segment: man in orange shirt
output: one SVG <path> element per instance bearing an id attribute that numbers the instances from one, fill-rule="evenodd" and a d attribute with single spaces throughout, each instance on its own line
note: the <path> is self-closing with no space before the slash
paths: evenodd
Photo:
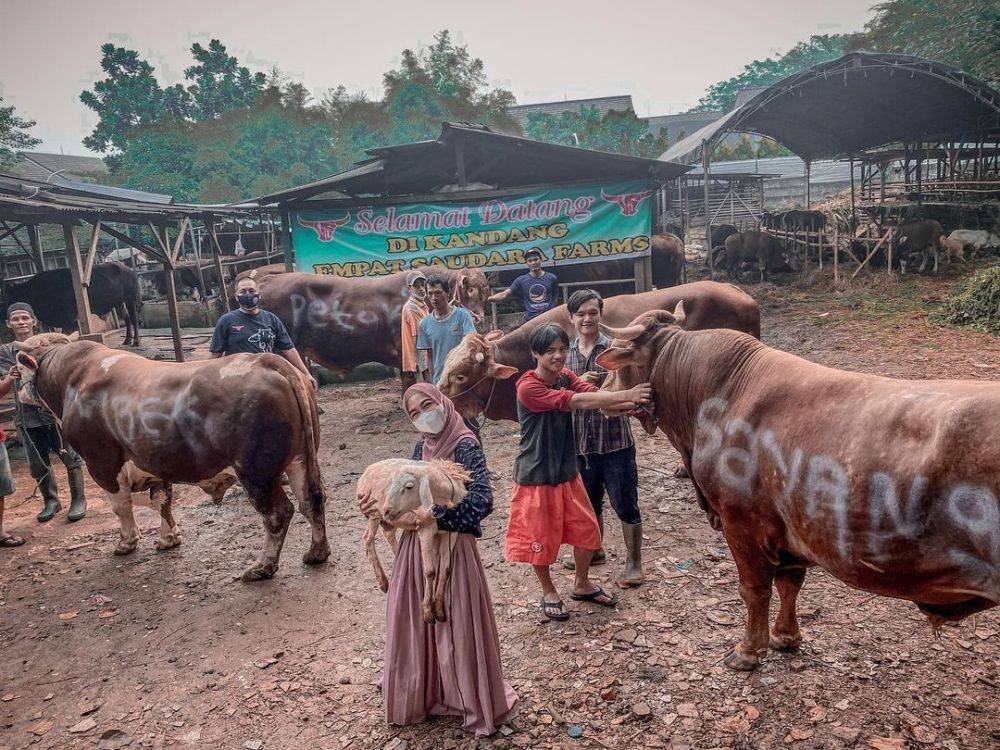
<path id="1" fill-rule="evenodd" d="M 419 269 L 407 273 L 407 286 L 409 297 L 402 308 L 401 329 L 401 381 L 403 393 L 418 381 L 428 381 L 428 365 L 420 363 L 416 343 L 420 321 L 430 312 L 426 302 L 427 288 L 427 278 Z"/>

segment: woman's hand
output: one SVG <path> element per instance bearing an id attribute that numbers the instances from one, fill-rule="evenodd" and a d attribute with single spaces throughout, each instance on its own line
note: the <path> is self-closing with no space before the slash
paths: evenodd
<path id="1" fill-rule="evenodd" d="M 602 373 L 595 371 L 589 371 L 582 374 L 581 379 L 585 382 L 594 385 L 598 384 Z"/>
<path id="2" fill-rule="evenodd" d="M 405 514 L 390 524 L 399 529 L 414 531 L 424 527 L 436 524 L 436 520 L 428 509 L 421 507 Z"/>
<path id="3" fill-rule="evenodd" d="M 370 492 L 367 492 L 357 497 L 359 508 L 362 514 L 369 517 L 373 515 L 377 512 L 377 503 Z"/>
<path id="4" fill-rule="evenodd" d="M 10 369 L 8 375 L 12 380 L 19 381 L 21 378 L 21 372 L 18 365 L 14 363 Z"/>

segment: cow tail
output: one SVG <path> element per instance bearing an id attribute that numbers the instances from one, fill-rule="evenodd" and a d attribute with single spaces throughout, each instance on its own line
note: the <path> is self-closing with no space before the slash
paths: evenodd
<path id="1" fill-rule="evenodd" d="M 294 367 L 290 373 L 287 368 L 281 368 L 291 387 L 296 400 L 302 421 L 305 438 L 305 450 L 306 488 L 310 502 L 317 511 L 321 511 L 325 504 L 324 493 L 318 458 L 319 422 L 315 401 L 303 376 Z"/>

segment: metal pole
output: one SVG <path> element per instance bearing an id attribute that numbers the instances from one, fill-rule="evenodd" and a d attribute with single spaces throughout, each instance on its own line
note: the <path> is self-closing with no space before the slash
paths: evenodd
<path id="1" fill-rule="evenodd" d="M 713 279 L 715 274 L 714 261 L 711 245 L 710 222 L 709 173 L 709 156 L 707 141 L 703 140 L 702 145 L 703 187 L 703 196 L 705 219 L 705 232 L 710 272 Z"/>
<path id="2" fill-rule="evenodd" d="M 811 163 L 808 159 L 804 161 L 805 170 L 804 174 L 805 178 L 805 206 L 807 210 L 810 208 L 811 204 L 810 183 Z"/>
<path id="3" fill-rule="evenodd" d="M 281 222 L 282 244 L 286 272 L 290 272 L 294 271 L 292 252 L 289 213 L 287 209 L 283 207 L 281 214 Z"/>

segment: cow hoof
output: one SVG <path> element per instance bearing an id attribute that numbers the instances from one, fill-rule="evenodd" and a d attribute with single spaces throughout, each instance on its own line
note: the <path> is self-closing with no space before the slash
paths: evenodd
<path id="1" fill-rule="evenodd" d="M 751 671 L 757 668 L 759 661 L 759 657 L 755 655 L 750 656 L 742 653 L 737 649 L 733 649 L 724 659 L 724 664 L 731 669 L 739 671 Z"/>
<path id="2" fill-rule="evenodd" d="M 797 651 L 801 645 L 802 639 L 801 633 L 793 635 L 776 633 L 772 631 L 770 634 L 769 647 L 774 650 L 788 652 Z"/>
<path id="3" fill-rule="evenodd" d="M 303 563 L 307 565 L 317 565 L 326 561 L 329 557 L 331 553 L 329 545 L 325 543 L 318 547 L 311 547 L 303 556 Z"/>
<path id="4" fill-rule="evenodd" d="M 274 576 L 276 566 L 268 564 L 255 563 L 251 566 L 242 574 L 241 579 L 244 582 L 252 582 L 269 579 Z"/>
<path id="5" fill-rule="evenodd" d="M 114 555 L 122 556 L 134 553 L 137 547 L 137 540 L 129 542 L 120 541 L 113 550 Z"/>
<path id="6" fill-rule="evenodd" d="M 165 538 L 157 538 L 154 542 L 155 549 L 161 551 L 173 548 L 181 544 L 182 542 L 182 535 L 174 533 Z"/>
<path id="7" fill-rule="evenodd" d="M 676 468 L 674 473 L 674 477 L 680 479 L 686 478 L 690 478 L 690 474 L 686 468 L 683 464 L 679 464 Z"/>

